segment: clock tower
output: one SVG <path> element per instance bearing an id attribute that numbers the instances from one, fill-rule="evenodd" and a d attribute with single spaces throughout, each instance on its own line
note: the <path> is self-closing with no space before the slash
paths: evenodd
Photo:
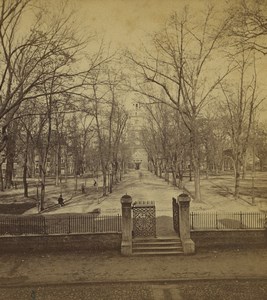
<path id="1" fill-rule="evenodd" d="M 142 141 L 142 130 L 144 123 L 145 115 L 142 107 L 139 102 L 134 102 L 130 111 L 130 115 L 128 125 L 128 141 L 130 146 L 131 152 L 131 159 L 130 166 L 133 168 L 138 169 L 142 169 L 147 168 L 148 162 L 147 154 Z"/>

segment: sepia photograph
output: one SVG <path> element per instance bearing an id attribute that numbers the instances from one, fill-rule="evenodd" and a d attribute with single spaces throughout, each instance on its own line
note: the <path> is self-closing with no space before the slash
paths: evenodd
<path id="1" fill-rule="evenodd" d="M 267 0 L 0 0 L 0 300 L 267 300 Z"/>

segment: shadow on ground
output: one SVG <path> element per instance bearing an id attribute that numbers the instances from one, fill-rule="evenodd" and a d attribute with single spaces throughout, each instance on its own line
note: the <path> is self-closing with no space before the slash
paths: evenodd
<path id="1" fill-rule="evenodd" d="M 175 236 L 178 234 L 174 231 L 173 226 L 173 218 L 168 216 L 160 216 L 156 218 L 156 228 L 157 236 Z"/>
<path id="2" fill-rule="evenodd" d="M 36 207 L 36 201 L 32 201 L 34 202 L 22 203 L 18 203 L 4 204 L 0 204 L 0 214 L 14 214 L 14 215 L 18 214 L 22 214 L 28 210 L 32 208 Z"/>

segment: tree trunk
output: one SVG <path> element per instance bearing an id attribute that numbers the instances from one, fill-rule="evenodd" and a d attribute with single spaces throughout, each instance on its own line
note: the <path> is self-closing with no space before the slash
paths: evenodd
<path id="1" fill-rule="evenodd" d="M 179 162 L 179 164 L 177 164 L 176 169 L 176 171 L 178 167 L 178 187 L 181 189 L 183 189 L 183 167 L 182 162 Z"/>
<path id="2" fill-rule="evenodd" d="M 261 173 L 262 172 L 264 171 L 264 160 L 261 158 L 259 158 L 259 164 Z"/>
<path id="3" fill-rule="evenodd" d="M 178 176 L 178 180 L 179 178 L 178 184 L 178 188 L 183 189 L 183 176 L 179 171 Z"/>
<path id="4" fill-rule="evenodd" d="M 41 195 L 40 200 L 40 210 L 42 211 L 44 210 L 45 196 L 45 176 L 46 175 L 42 174 L 41 179 L 41 193 L 40 197 Z"/>
<path id="5" fill-rule="evenodd" d="M 27 163 L 27 159 L 24 160 L 23 171 L 23 179 L 24 193 L 24 197 L 28 197 L 28 190 L 27 175 L 27 169 L 28 171 Z"/>
<path id="6" fill-rule="evenodd" d="M 14 161 L 14 157 L 13 153 L 9 153 L 7 156 L 6 168 L 5 181 L 5 188 L 7 189 L 11 189 L 9 188 L 13 187 L 13 179 L 12 181 L 13 175 L 13 169 Z"/>
<path id="7" fill-rule="evenodd" d="M 155 164 L 154 171 L 155 175 L 158 176 L 159 176 L 158 165 L 157 161 Z"/>
<path id="8" fill-rule="evenodd" d="M 196 167 L 194 170 L 194 179 L 195 195 L 195 199 L 193 199 L 197 202 L 200 202 L 201 200 L 200 182 L 200 171 L 199 167 Z"/>
<path id="9" fill-rule="evenodd" d="M 172 171 L 172 182 L 173 186 L 177 186 L 176 172 L 173 170 Z"/>
<path id="10" fill-rule="evenodd" d="M 235 163 L 235 183 L 234 196 L 236 199 L 239 198 L 240 190 L 240 174 L 241 164 L 238 158 Z"/>
<path id="11" fill-rule="evenodd" d="M 102 171 L 103 173 L 102 177 L 103 175 L 103 192 L 102 192 L 104 197 L 105 196 L 107 195 L 107 175 L 105 170 Z"/>
<path id="12" fill-rule="evenodd" d="M 113 173 L 112 171 L 110 178 L 110 191 L 108 192 L 112 193 L 113 191 L 114 177 Z"/>
<path id="13" fill-rule="evenodd" d="M 3 176 L 2 167 L 2 163 L 0 166 L 0 190 L 3 191 L 4 191 L 4 183 Z"/>
<path id="14" fill-rule="evenodd" d="M 59 184 L 59 174 L 58 159 L 58 152 L 56 155 L 55 170 L 55 186 L 58 186 Z"/>
<path id="15" fill-rule="evenodd" d="M 7 151 L 6 164 L 5 183 L 5 188 L 10 189 L 12 186 L 13 188 L 13 171 L 14 167 L 15 151 L 15 142 L 14 138 L 11 133 L 7 142 Z"/>
<path id="16" fill-rule="evenodd" d="M 41 190 L 40 193 L 40 201 L 39 203 L 40 211 L 42 211 L 44 210 L 45 196 L 45 183 L 46 177 L 45 170 L 45 166 L 43 162 L 42 161 L 39 167 L 40 181 Z"/>
<path id="17" fill-rule="evenodd" d="M 163 165 L 159 164 L 159 178 L 162 178 L 162 166 Z"/>
<path id="18" fill-rule="evenodd" d="M 207 166 L 206 171 L 206 179 L 209 179 L 209 168 Z"/>
<path id="19" fill-rule="evenodd" d="M 245 153 L 244 159 L 242 161 L 242 179 L 245 179 L 246 178 L 246 174 L 247 164 L 246 154 Z"/>
<path id="20" fill-rule="evenodd" d="M 192 179 L 192 159 L 190 159 L 189 173 L 189 180 L 191 183 Z"/>
<path id="21" fill-rule="evenodd" d="M 119 171 L 119 180 L 122 181 L 123 167 L 123 163 L 122 161 Z"/>
<path id="22" fill-rule="evenodd" d="M 168 172 L 169 168 L 165 165 L 164 172 L 164 180 L 169 183 L 169 173 Z"/>
<path id="23" fill-rule="evenodd" d="M 127 174 L 128 170 L 128 161 L 127 164 L 124 160 L 123 163 L 123 174 Z"/>
<path id="24" fill-rule="evenodd" d="M 78 189 L 78 179 L 77 172 L 75 169 L 75 193 Z"/>
<path id="25" fill-rule="evenodd" d="M 154 175 L 158 176 L 158 172 L 157 163 L 153 163 L 153 171 Z"/>
<path id="26" fill-rule="evenodd" d="M 58 186 L 60 183 L 61 185 L 61 148 L 59 143 L 57 147 L 56 159 L 55 174 L 56 172 L 55 176 L 56 175 L 55 181 L 55 185 Z"/>
<path id="27" fill-rule="evenodd" d="M 195 125 L 193 126 L 193 130 L 191 133 L 191 159 L 193 166 L 194 177 L 195 197 L 195 202 L 199 202 L 201 201 L 200 184 L 200 169 L 199 150 L 199 144 L 197 140 L 197 130 Z M 191 167 L 191 162 L 190 164 L 190 169 Z"/>
<path id="28" fill-rule="evenodd" d="M 68 159 L 67 154 L 65 154 L 64 165 L 64 172 L 65 184 L 67 182 L 68 168 Z"/>
<path id="29" fill-rule="evenodd" d="M 27 130 L 26 144 L 24 156 L 23 173 L 23 181 L 24 193 L 24 197 L 28 197 L 28 185 L 27 181 L 28 165 L 28 156 L 29 142 L 30 136 Z"/>

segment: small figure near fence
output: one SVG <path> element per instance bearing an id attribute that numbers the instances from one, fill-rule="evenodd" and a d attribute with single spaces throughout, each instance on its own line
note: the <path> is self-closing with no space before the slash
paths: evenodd
<path id="1" fill-rule="evenodd" d="M 62 195 L 61 193 L 58 199 L 58 203 L 60 206 L 64 206 L 64 200 L 62 196 Z"/>
<path id="2" fill-rule="evenodd" d="M 81 190 L 84 195 L 85 192 L 85 187 L 84 182 L 81 186 Z"/>
<path id="3" fill-rule="evenodd" d="M 94 178 L 94 184 L 92 185 L 97 186 L 97 182 Z"/>

